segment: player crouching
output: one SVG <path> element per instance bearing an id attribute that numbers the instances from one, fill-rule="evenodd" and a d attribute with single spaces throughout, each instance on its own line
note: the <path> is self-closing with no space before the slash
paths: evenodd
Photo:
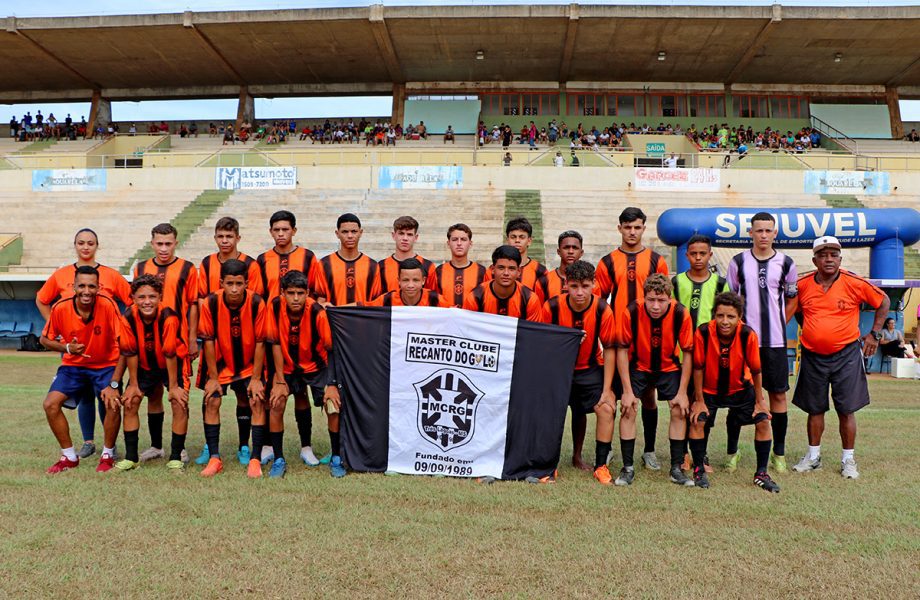
<path id="1" fill-rule="evenodd" d="M 757 461 L 754 484 L 770 492 L 779 493 L 780 489 L 767 473 L 771 442 L 770 411 L 763 399 L 759 342 L 755 332 L 740 321 L 743 308 L 743 299 L 734 292 L 720 293 L 714 300 L 714 319 L 700 326 L 696 332 L 693 353 L 694 377 L 694 401 L 691 407 L 689 445 L 694 464 L 693 478 L 696 487 L 709 488 L 709 482 L 703 466 L 708 444 L 704 432 L 706 422 L 714 422 L 717 410 L 724 407 L 729 410 L 729 419 L 740 425 L 755 424 L 755 445 Z"/>

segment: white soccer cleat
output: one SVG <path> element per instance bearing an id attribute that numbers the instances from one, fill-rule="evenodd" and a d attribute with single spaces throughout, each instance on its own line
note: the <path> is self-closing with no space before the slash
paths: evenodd
<path id="1" fill-rule="evenodd" d="M 300 452 L 300 456 L 305 465 L 313 467 L 318 466 L 320 463 L 319 459 L 316 457 L 311 446 L 304 446 Z"/>
<path id="2" fill-rule="evenodd" d="M 797 464 L 792 467 L 793 471 L 801 473 L 817 470 L 822 467 L 820 456 L 814 459 L 810 459 L 805 455 Z"/>
<path id="3" fill-rule="evenodd" d="M 859 473 L 857 469 L 857 465 L 854 459 L 849 458 L 841 463 L 841 474 L 843 478 L 848 479 L 856 479 L 859 477 Z"/>
<path id="4" fill-rule="evenodd" d="M 165 457 L 165 453 L 163 449 L 153 448 L 155 447 L 150 447 L 142 452 L 139 457 L 139 462 L 145 462 L 158 459 L 161 459 Z"/>

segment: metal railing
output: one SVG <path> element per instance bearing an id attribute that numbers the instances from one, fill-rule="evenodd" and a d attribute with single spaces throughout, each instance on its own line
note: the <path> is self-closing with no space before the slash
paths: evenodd
<path id="1" fill-rule="evenodd" d="M 811 114 L 810 119 L 811 127 L 815 129 L 825 136 L 834 138 L 836 142 L 841 146 L 854 154 L 859 154 L 859 149 L 857 141 L 840 130 L 819 118 Z"/>

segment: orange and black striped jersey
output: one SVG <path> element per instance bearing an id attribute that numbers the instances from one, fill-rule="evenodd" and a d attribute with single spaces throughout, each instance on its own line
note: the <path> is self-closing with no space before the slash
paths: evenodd
<path id="1" fill-rule="evenodd" d="M 318 261 L 311 250 L 299 246 L 287 254 L 280 254 L 274 248 L 263 253 L 256 259 L 260 270 L 262 295 L 267 302 L 280 295 L 280 279 L 289 271 L 298 270 L 307 277 L 311 292 L 315 290 L 318 266 Z"/>
<path id="2" fill-rule="evenodd" d="M 437 290 L 439 294 L 451 300 L 454 306 L 462 307 L 465 295 L 484 282 L 487 270 L 484 266 L 472 261 L 466 267 L 458 268 L 447 261 L 436 268 Z"/>
<path id="3" fill-rule="evenodd" d="M 593 296 L 589 305 L 583 311 L 577 311 L 572 308 L 568 294 L 562 294 L 552 298 L 544 304 L 544 322 L 576 329 L 586 333 L 581 343 L 574 370 L 582 370 L 595 365 L 604 366 L 602 348 L 613 348 L 616 344 L 616 332 L 614 316 L 612 310 L 604 300 Z"/>
<path id="4" fill-rule="evenodd" d="M 199 266 L 198 281 L 198 299 L 204 299 L 210 294 L 220 290 L 220 272 L 222 263 L 217 252 L 204 258 Z M 241 252 L 236 258 L 248 266 L 247 288 L 254 293 L 262 295 L 262 284 L 261 271 L 256 260 Z"/>
<path id="5" fill-rule="evenodd" d="M 549 298 L 546 277 L 548 270 L 544 265 L 533 259 L 528 259 L 528 262 L 521 266 L 519 272 L 518 281 L 536 293 L 541 306 L 543 302 Z M 485 281 L 491 281 L 493 277 L 491 269 L 489 269 L 485 277 Z"/>
<path id="6" fill-rule="evenodd" d="M 293 318 L 283 297 L 274 298 L 269 304 L 268 319 L 268 339 L 271 343 L 279 346 L 284 360 L 283 374 L 289 375 L 296 371 L 304 373 L 313 373 L 323 370 L 328 362 L 328 350 L 332 343 L 330 327 L 325 309 L 317 302 L 309 297 L 299 318 Z"/>
<path id="7" fill-rule="evenodd" d="M 249 377 L 253 374 L 253 364 L 256 345 L 266 342 L 268 328 L 265 303 L 261 297 L 247 290 L 242 303 L 238 308 L 231 308 L 225 304 L 223 290 L 210 295 L 202 302 L 199 326 L 199 335 L 204 341 L 214 341 L 219 383 L 224 384 Z"/>
<path id="8" fill-rule="evenodd" d="M 167 265 L 159 265 L 155 259 L 151 258 L 136 265 L 134 272 L 134 278 L 144 274 L 154 275 L 163 283 L 163 293 L 160 305 L 171 309 L 180 317 L 180 334 L 188 342 L 188 315 L 189 307 L 198 301 L 198 288 L 197 271 L 192 262 L 175 257 L 172 262 Z"/>
<path id="9" fill-rule="evenodd" d="M 536 322 L 543 322 L 543 309 L 535 292 L 518 282 L 515 282 L 516 289 L 508 298 L 500 298 L 494 293 L 491 282 L 485 282 L 466 295 L 464 300 L 463 308 L 468 310 L 514 317 Z"/>
<path id="10" fill-rule="evenodd" d="M 641 304 L 644 298 L 643 286 L 647 277 L 656 272 L 667 276 L 669 272 L 665 259 L 660 255 L 647 248 L 635 253 L 630 253 L 617 248 L 599 261 L 596 270 L 596 280 L 595 293 L 610 303 L 616 315 L 621 315 L 632 301 Z"/>
<path id="11" fill-rule="evenodd" d="M 714 320 L 703 324 L 696 330 L 693 353 L 694 368 L 703 371 L 703 393 L 725 397 L 753 386 L 752 376 L 761 372 L 759 341 L 753 329 L 743 323 L 739 324 L 730 343 L 726 344 L 719 338 L 717 324 Z"/>
<path id="12" fill-rule="evenodd" d="M 423 289 L 418 303 L 414 305 L 408 305 L 404 303 L 399 291 L 388 292 L 366 303 L 367 306 L 421 306 L 449 308 L 453 306 L 447 299 L 433 290 Z"/>
<path id="13" fill-rule="evenodd" d="M 378 263 L 363 253 L 353 260 L 346 260 L 336 252 L 322 258 L 319 262 L 315 284 L 315 293 L 317 297 L 325 298 L 328 303 L 334 306 L 339 306 L 368 301 L 378 296 L 381 292 Z"/>
<path id="14" fill-rule="evenodd" d="M 692 319 L 684 306 L 671 299 L 667 313 L 655 320 L 649 316 L 644 303 L 630 303 L 623 315 L 618 315 L 617 344 L 621 347 L 629 349 L 630 367 L 645 372 L 674 372 L 680 369 L 680 351 L 687 353 L 692 349 L 694 340 Z"/>
<path id="15" fill-rule="evenodd" d="M 380 277 L 381 294 L 399 290 L 399 274 L 398 276 L 399 261 L 392 255 L 378 262 Z M 422 263 L 425 274 L 425 288 L 431 290 L 437 290 L 437 282 L 434 263 L 426 259 L 419 255 L 413 257 Z"/>
<path id="16" fill-rule="evenodd" d="M 92 313 L 87 320 L 83 319 L 77 309 L 75 296 L 63 299 L 54 304 L 42 335 L 51 340 L 57 340 L 65 344 L 75 341 L 85 346 L 83 354 L 78 355 L 65 353 L 62 357 L 62 365 L 100 369 L 117 365 L 120 352 L 121 320 L 118 308 L 115 301 L 106 296 L 97 294 Z"/>
<path id="17" fill-rule="evenodd" d="M 560 269 L 556 268 L 547 272 L 545 276 L 545 292 L 547 300 L 563 294 L 567 293 L 566 280 L 565 276 L 560 273 Z"/>
<path id="18" fill-rule="evenodd" d="M 156 369 L 166 370 L 166 359 L 175 357 L 183 361 L 188 355 L 187 346 L 179 334 L 180 320 L 178 316 L 172 309 L 160 306 L 157 315 L 148 323 L 142 317 L 136 307 L 132 306 L 125 310 L 122 320 L 121 354 L 125 356 L 137 356 L 139 368 L 148 371 Z"/>
<path id="19" fill-rule="evenodd" d="M 75 263 L 58 268 L 39 290 L 36 299 L 43 304 L 50 305 L 60 299 L 73 296 L 73 286 L 77 265 Z M 126 306 L 132 303 L 130 285 L 122 275 L 114 269 L 97 263 L 96 267 L 99 273 L 98 293 L 119 301 Z"/>

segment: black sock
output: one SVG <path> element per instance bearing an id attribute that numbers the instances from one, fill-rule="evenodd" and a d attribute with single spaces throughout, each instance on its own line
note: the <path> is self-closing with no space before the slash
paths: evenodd
<path id="1" fill-rule="evenodd" d="M 634 459 L 635 439 L 621 439 L 620 442 L 621 448 L 621 452 L 623 459 L 623 467 L 633 467 Z"/>
<path id="2" fill-rule="evenodd" d="M 596 469 L 606 464 L 610 452 L 612 448 L 612 442 L 606 442 L 596 441 L 595 469 Z"/>
<path id="3" fill-rule="evenodd" d="M 181 453 L 185 446 L 186 434 L 180 434 L 173 432 L 171 442 L 171 449 L 170 460 L 181 460 Z"/>
<path id="4" fill-rule="evenodd" d="M 251 424 L 251 416 L 252 414 L 250 406 L 243 406 L 237 405 L 236 410 L 236 417 L 239 435 L 239 449 L 249 444 Z"/>
<path id="5" fill-rule="evenodd" d="M 690 439 L 689 444 L 690 450 L 693 460 L 694 467 L 701 468 L 704 466 L 705 456 L 706 455 L 707 443 L 705 439 Z"/>
<path id="6" fill-rule="evenodd" d="M 252 425 L 251 429 L 252 437 L 252 441 L 251 458 L 254 459 L 261 460 L 261 456 L 265 440 L 266 425 Z"/>
<path id="7" fill-rule="evenodd" d="M 275 461 L 276 460 L 283 457 L 283 441 L 284 431 L 279 431 L 277 432 L 270 432 L 270 436 L 274 454 Z"/>
<path id="8" fill-rule="evenodd" d="M 769 459 L 769 455 L 772 441 L 768 440 L 761 441 L 755 440 L 755 446 L 757 466 L 757 472 L 766 472 Z"/>
<path id="9" fill-rule="evenodd" d="M 125 451 L 125 459 L 134 462 L 138 462 L 138 448 L 139 430 L 128 431 L 124 431 Z"/>
<path id="10" fill-rule="evenodd" d="M 683 461 L 684 455 L 684 448 L 686 440 L 682 439 L 669 439 L 671 459 L 671 467 L 680 466 Z"/>
<path id="11" fill-rule="evenodd" d="M 205 439 L 209 449 L 209 453 L 211 457 L 219 457 L 219 453 L 220 424 L 204 424 Z"/>
<path id="12" fill-rule="evenodd" d="M 644 444 L 644 453 L 655 452 L 655 447 L 656 435 L 658 419 L 658 410 L 642 408 L 641 413 L 643 426 Z"/>
<path id="13" fill-rule="evenodd" d="M 312 446 L 312 417 L 310 408 L 309 407 L 305 409 L 295 409 L 295 418 L 302 447 Z"/>
<path id="14" fill-rule="evenodd" d="M 331 453 L 334 457 L 340 455 L 341 446 L 340 441 L 340 432 L 335 432 L 329 431 L 331 447 Z"/>
<path id="15" fill-rule="evenodd" d="M 160 412 L 158 413 L 148 413 L 148 425 L 151 441 L 151 445 L 153 448 L 162 449 L 163 445 L 162 440 L 162 435 L 165 412 Z"/>
<path id="16" fill-rule="evenodd" d="M 780 456 L 784 456 L 785 452 L 785 441 L 788 423 L 788 413 L 784 412 L 782 413 L 772 413 L 771 425 L 773 441 L 773 454 Z"/>
<path id="17" fill-rule="evenodd" d="M 732 455 L 737 453 L 741 429 L 741 425 L 739 425 L 733 415 L 730 411 L 726 420 L 727 442 L 727 454 Z"/>

